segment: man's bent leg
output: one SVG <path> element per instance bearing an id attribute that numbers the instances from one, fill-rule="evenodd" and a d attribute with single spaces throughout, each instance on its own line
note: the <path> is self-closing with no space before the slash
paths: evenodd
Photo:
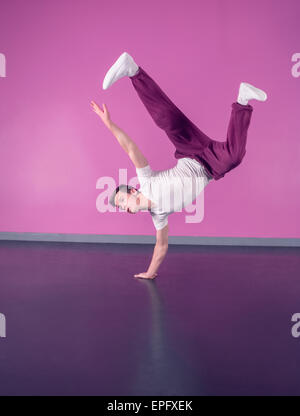
<path id="1" fill-rule="evenodd" d="M 252 115 L 253 109 L 252 105 L 243 105 L 236 102 L 232 104 L 232 108 L 230 120 L 227 133 L 227 140 L 223 142 L 213 140 L 208 147 L 204 150 L 202 154 L 197 155 L 197 160 L 201 161 L 216 181 L 217 180 L 223 177 L 228 172 L 239 165 L 244 157 L 246 152 L 247 135 Z"/>

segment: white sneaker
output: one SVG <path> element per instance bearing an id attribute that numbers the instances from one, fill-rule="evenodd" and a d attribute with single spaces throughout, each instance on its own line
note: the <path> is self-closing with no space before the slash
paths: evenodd
<path id="1" fill-rule="evenodd" d="M 121 78 L 127 76 L 131 76 L 135 75 L 139 67 L 138 66 L 130 55 L 126 51 L 120 55 L 120 56 L 116 61 L 111 67 L 106 74 L 103 83 L 103 89 L 105 90 L 109 88 L 112 84 Z"/>
<path id="2" fill-rule="evenodd" d="M 249 100 L 254 99 L 258 100 L 259 101 L 266 101 L 267 99 L 267 95 L 263 90 L 259 89 L 248 83 L 242 82 L 240 85 L 239 93 L 237 101 L 238 102 L 243 105 L 247 105 Z"/>

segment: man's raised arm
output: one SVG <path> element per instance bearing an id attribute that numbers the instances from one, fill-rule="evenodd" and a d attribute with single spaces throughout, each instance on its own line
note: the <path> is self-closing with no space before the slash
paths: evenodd
<path id="1" fill-rule="evenodd" d="M 103 111 L 96 103 L 92 101 L 91 104 L 96 114 L 101 118 L 103 122 L 106 126 L 113 134 L 117 139 L 123 150 L 127 153 L 134 164 L 136 168 L 141 168 L 147 166 L 148 162 L 144 155 L 143 155 L 134 141 L 119 127 L 111 120 L 109 113 L 105 104 L 103 104 Z"/>

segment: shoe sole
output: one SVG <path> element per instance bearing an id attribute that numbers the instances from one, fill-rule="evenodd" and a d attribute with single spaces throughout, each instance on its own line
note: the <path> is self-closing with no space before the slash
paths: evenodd
<path id="1" fill-rule="evenodd" d="M 262 90 L 248 83 L 244 82 L 243 83 L 243 84 L 256 94 L 258 98 L 256 98 L 260 101 L 266 101 L 267 99 L 267 93 Z"/>
<path id="2" fill-rule="evenodd" d="M 127 52 L 123 52 L 111 67 L 106 74 L 104 78 L 102 86 L 103 90 L 105 90 L 109 88 L 113 83 L 115 78 L 119 71 L 122 67 L 126 60 L 128 55 Z M 109 81 L 110 83 L 110 85 L 106 85 L 108 84 Z M 114 74 L 113 76 L 111 75 Z"/>

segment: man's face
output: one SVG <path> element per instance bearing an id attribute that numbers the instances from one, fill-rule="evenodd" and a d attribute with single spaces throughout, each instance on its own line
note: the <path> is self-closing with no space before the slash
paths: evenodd
<path id="1" fill-rule="evenodd" d="M 121 191 L 118 192 L 115 197 L 115 205 L 126 211 L 129 213 L 134 214 L 138 212 L 139 211 L 140 199 L 138 195 L 138 193 L 135 189 L 131 189 L 129 194 L 128 193 Z"/>

